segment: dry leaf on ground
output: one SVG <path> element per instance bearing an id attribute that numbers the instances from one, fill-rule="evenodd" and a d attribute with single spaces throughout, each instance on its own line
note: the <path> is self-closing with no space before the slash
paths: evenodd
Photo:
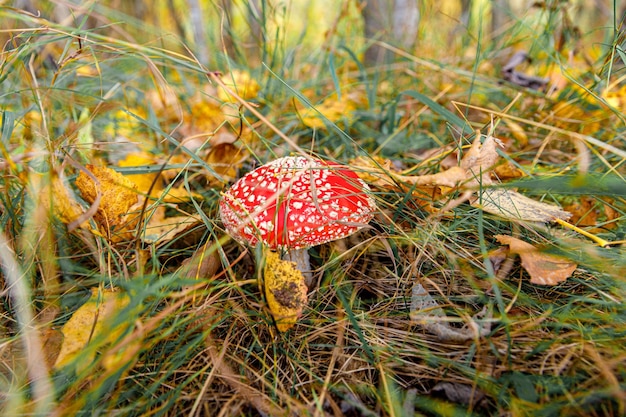
<path id="1" fill-rule="evenodd" d="M 144 218 L 148 220 L 142 230 L 141 237 L 145 243 L 166 242 L 172 240 L 182 232 L 191 226 L 201 221 L 199 216 L 190 215 L 166 217 L 166 206 L 162 203 L 179 203 L 188 201 L 192 198 L 202 199 L 201 195 L 187 190 L 183 185 L 176 187 L 169 187 L 164 189 L 165 178 L 162 172 L 150 173 L 126 175 L 135 185 L 139 196 L 136 204 L 129 210 L 138 212 L 143 206 L 146 198 L 150 198 L 151 202 L 159 200 L 158 204 L 149 204 L 144 214 Z M 146 153 L 131 153 L 119 164 L 124 167 L 132 167 L 154 165 L 160 164 L 156 156 Z"/>
<path id="2" fill-rule="evenodd" d="M 149 172 L 151 173 L 131 174 L 124 176 L 131 180 L 136 186 L 137 192 L 143 195 L 149 195 L 155 198 L 159 196 L 163 189 L 163 180 L 160 172 Z M 121 167 L 138 167 L 155 165 L 157 162 L 154 156 L 146 152 L 135 152 L 127 155 L 124 159 L 119 161 L 118 164 Z"/>
<path id="3" fill-rule="evenodd" d="M 201 217 L 193 215 L 165 217 L 165 206 L 159 206 L 150 218 L 143 231 L 142 236 L 143 241 L 147 243 L 167 242 L 172 240 L 181 233 L 191 227 L 201 222 Z"/>
<path id="4" fill-rule="evenodd" d="M 260 89 L 260 87 L 256 80 L 246 71 L 234 70 L 230 74 L 226 74 L 221 77 L 225 86 L 245 100 L 250 100 L 256 98 Z M 219 88 L 217 92 L 219 99 L 225 102 L 237 103 L 237 101 L 229 92 L 222 88 Z"/>
<path id="5" fill-rule="evenodd" d="M 85 213 L 82 208 L 78 203 L 60 178 L 54 177 L 48 189 L 47 187 L 43 189 L 40 195 L 41 202 L 44 207 L 52 209 L 55 215 L 64 223 L 68 225 L 83 220 L 79 218 Z M 80 225 L 76 224 L 76 226 L 82 226 L 84 223 Z"/>
<path id="6" fill-rule="evenodd" d="M 495 165 L 499 157 L 497 153 L 497 147 L 500 146 L 500 141 L 492 136 L 487 136 L 484 142 L 480 141 L 481 136 L 479 134 L 461 161 L 460 166 L 455 166 L 439 173 L 413 176 L 404 175 L 394 172 L 389 165 L 381 163 L 377 166 L 374 162 L 361 158 L 353 160 L 350 165 L 362 168 L 365 172 L 359 175 L 366 180 L 374 179 L 378 185 L 385 186 L 391 185 L 398 181 L 422 187 L 427 186 L 435 186 L 453 188 L 463 184 L 464 188 L 474 188 L 478 186 L 491 184 L 490 171 Z"/>
<path id="7" fill-rule="evenodd" d="M 580 196 L 564 207 L 568 211 L 572 213 L 571 222 L 579 227 L 593 227 L 585 230 L 591 233 L 599 233 L 607 229 L 615 228 L 617 225 L 616 220 L 620 218 L 619 212 L 612 207 L 613 203 L 609 198 L 600 199 L 589 196 Z M 600 223 L 602 227 L 596 227 Z"/>
<path id="8" fill-rule="evenodd" d="M 99 194 L 101 197 L 97 210 L 94 217 L 103 230 L 110 232 L 120 233 L 119 227 L 125 222 L 125 216 L 130 208 L 138 201 L 135 184 L 129 179 L 110 168 L 88 165 L 85 167 L 91 172 L 98 182 L 98 185 L 87 173 L 81 171 L 76 180 L 76 185 L 83 199 L 92 205 L 97 199 Z"/>
<path id="9" fill-rule="evenodd" d="M 499 215 L 508 219 L 542 222 L 551 222 L 556 219 L 567 220 L 572 215 L 557 206 L 537 201 L 524 196 L 512 190 L 497 188 L 482 189 L 478 196 L 472 199 L 471 203 L 473 207 L 478 207 L 489 213 Z"/>
<path id="10" fill-rule="evenodd" d="M 88 366 L 93 360 L 97 349 L 85 349 L 87 345 L 93 341 L 97 341 L 99 347 L 114 342 L 131 323 L 115 324 L 113 319 L 120 310 L 127 306 L 130 300 L 126 294 L 110 290 L 101 291 L 94 288 L 88 301 L 75 311 L 73 315 L 62 328 L 63 340 L 61 348 L 55 364 L 55 368 L 60 368 L 70 363 L 78 357 L 82 356 L 79 368 Z"/>
<path id="11" fill-rule="evenodd" d="M 326 127 L 328 121 L 336 123 L 343 119 L 350 120 L 354 112 L 359 108 L 363 108 L 367 100 L 364 90 L 356 90 L 347 94 L 343 94 L 340 98 L 335 95 L 331 95 L 320 104 L 310 108 L 300 109 L 301 118 L 303 123 L 308 127 L 321 129 Z"/>
<path id="12" fill-rule="evenodd" d="M 237 173 L 248 155 L 247 151 L 232 144 L 237 138 L 233 136 L 233 141 L 229 143 L 227 142 L 212 144 L 211 148 L 207 155 L 206 160 L 213 172 L 207 172 L 206 177 L 209 185 L 223 185 L 224 181 L 232 181 L 237 178 Z"/>
<path id="13" fill-rule="evenodd" d="M 294 262 L 281 260 L 277 253 L 270 251 L 266 251 L 264 274 L 265 293 L 270 311 L 275 320 L 278 331 L 285 332 L 294 326 L 307 303 L 307 288 L 303 275 L 295 266 Z"/>
<path id="14" fill-rule="evenodd" d="M 576 269 L 578 265 L 568 260 L 551 254 L 544 253 L 537 248 L 530 244 L 514 237 L 506 235 L 496 235 L 495 237 L 498 242 L 504 245 L 508 245 L 510 253 L 520 255 L 522 265 L 529 274 L 531 283 L 542 285 L 555 285 L 569 278 Z"/>
<path id="15" fill-rule="evenodd" d="M 485 336 L 491 331 L 491 324 L 489 320 L 481 322 L 473 319 L 468 325 L 460 329 L 455 328 L 451 326 L 444 311 L 426 289 L 421 284 L 417 283 L 413 285 L 410 309 L 410 315 L 411 321 L 422 326 L 427 330 L 437 336 L 440 341 L 455 342 L 459 343 Z M 476 316 L 484 314 L 481 312 Z"/>

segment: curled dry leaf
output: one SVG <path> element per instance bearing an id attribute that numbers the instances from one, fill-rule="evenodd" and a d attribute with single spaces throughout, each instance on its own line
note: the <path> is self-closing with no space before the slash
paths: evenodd
<path id="1" fill-rule="evenodd" d="M 431 333 L 433 333 L 441 341 L 461 343 L 470 340 L 486 336 L 491 330 L 491 324 L 489 320 L 483 321 L 473 320 L 466 326 L 460 329 L 453 328 L 450 324 L 444 311 L 426 289 L 421 284 L 417 283 L 413 286 L 412 292 L 410 310 L 410 315 L 411 321 L 422 326 Z M 484 314 L 481 311 L 477 316 Z"/>
<path id="2" fill-rule="evenodd" d="M 90 165 L 85 166 L 93 175 L 97 179 L 98 185 L 87 173 L 81 171 L 76 180 L 76 185 L 83 199 L 92 205 L 96 200 L 99 193 L 101 196 L 100 202 L 94 217 L 102 229 L 111 232 L 115 230 L 116 234 L 120 232 L 119 228 L 125 221 L 125 216 L 130 208 L 138 201 L 135 184 L 129 179 L 110 168 Z"/>
<path id="3" fill-rule="evenodd" d="M 307 288 L 303 275 L 296 267 L 294 262 L 281 260 L 278 254 L 268 250 L 265 255 L 264 280 L 266 297 L 270 311 L 275 320 L 278 331 L 285 332 L 294 326 L 307 303 Z"/>
<path id="4" fill-rule="evenodd" d="M 115 324 L 113 319 L 118 312 L 128 305 L 130 300 L 127 295 L 111 290 L 100 291 L 94 288 L 88 301 L 77 309 L 67 323 L 62 327 L 63 341 L 54 366 L 58 369 L 70 363 L 79 356 L 83 356 L 78 367 L 88 366 L 93 361 L 97 346 L 92 349 L 85 349 L 88 344 L 94 341 L 100 346 L 115 342 L 130 323 Z"/>
<path id="5" fill-rule="evenodd" d="M 522 265 L 529 274 L 531 283 L 542 285 L 555 285 L 569 278 L 576 269 L 577 264 L 558 256 L 541 252 L 539 249 L 528 243 L 514 237 L 506 235 L 497 235 L 494 236 L 499 243 L 509 246 L 510 253 L 520 255 Z"/>
<path id="6" fill-rule="evenodd" d="M 508 219 L 541 222 L 551 222 L 557 219 L 566 220 L 572 215 L 568 212 L 563 210 L 557 206 L 537 201 L 524 196 L 512 190 L 497 188 L 487 188 L 480 191 L 479 196 L 474 198 L 471 203 L 474 207 L 478 207 L 489 213 L 499 215 Z"/>
<path id="7" fill-rule="evenodd" d="M 490 171 L 496 163 L 499 157 L 496 149 L 501 145 L 500 141 L 492 136 L 487 136 L 482 144 L 481 141 L 481 135 L 477 135 L 469 150 L 462 159 L 460 165 L 435 174 L 414 176 L 395 176 L 398 181 L 404 182 L 420 186 L 436 186 L 454 188 L 462 184 L 466 188 L 474 188 L 480 185 L 487 185 L 492 183 L 490 176 Z"/>

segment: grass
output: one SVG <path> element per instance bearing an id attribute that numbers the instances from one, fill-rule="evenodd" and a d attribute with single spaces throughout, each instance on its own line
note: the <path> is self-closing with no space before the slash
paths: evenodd
<path id="1" fill-rule="evenodd" d="M 626 232 L 624 164 L 623 55 L 616 30 L 589 26 L 575 32 L 564 17 L 575 13 L 563 2 L 522 12 L 494 38 L 472 20 L 469 30 L 457 26 L 453 1 L 423 8 L 418 52 L 394 50 L 396 60 L 386 68 L 365 68 L 359 60 L 368 41 L 360 38 L 358 11 L 347 1 L 331 15 L 314 1 L 308 18 L 329 24 L 325 37 L 289 25 L 307 15 L 295 5 L 262 1 L 260 56 L 251 56 L 242 5 L 237 3 L 230 29 L 236 50 L 221 50 L 220 24 L 205 30 L 211 58 L 201 63 L 194 58 L 194 40 L 169 26 L 157 29 L 168 14 L 164 4 L 140 17 L 95 3 L 61 24 L 49 19 L 55 4 L 41 1 L 42 16 L 8 8 L 0 9 L 4 50 L 0 65 L 1 148 L 0 211 L 0 411 L 17 415 L 295 415 L 404 416 L 412 415 L 615 416 L 626 413 L 626 273 L 623 244 L 604 249 L 559 226 L 511 222 L 464 203 L 444 212 L 438 210 L 461 192 L 445 197 L 401 183 L 385 187 L 371 186 L 380 210 L 369 228 L 339 243 L 310 249 L 319 285 L 311 290 L 304 314 L 292 331 L 277 333 L 258 284 L 261 253 L 227 238 L 216 210 L 221 191 L 254 166 L 298 150 L 349 165 L 359 157 L 418 175 L 440 172 L 450 156 L 470 143 L 476 128 L 505 140 L 502 158 L 525 174 L 513 182 L 524 195 L 573 208 L 576 222 L 609 241 L 623 240 Z M 196 215 L 199 221 L 170 239 L 151 243 L 139 238 L 149 223 L 140 221 L 123 240 L 109 236 L 90 218 L 84 227 L 69 227 L 67 202 L 52 184 L 59 179 L 86 211 L 89 206 L 77 190 L 76 180 L 87 164 L 110 166 L 148 184 L 143 193 L 152 196 L 139 211 L 148 220 L 160 206 L 167 217 Z M 497 234 L 511 234 L 579 263 L 572 277 L 555 286 L 532 285 L 518 259 L 511 257 L 498 269 L 492 262 Z M 61 331 L 94 291 L 101 296 L 112 287 L 130 300 L 106 320 L 110 332 L 93 333 L 89 343 L 65 366 L 53 367 L 63 339 Z M 409 318 L 412 288 L 420 282 L 446 314 L 438 318 L 456 329 L 472 324 L 472 317 L 484 310 L 492 324 L 488 335 L 461 342 L 443 340 Z M 529 51 L 534 60 L 522 70 L 552 77 L 559 87 L 557 92 L 532 91 L 503 82 L 499 70 L 516 48 Z M 247 72 L 259 85 L 258 93 L 243 102 L 221 95 L 215 83 L 236 81 L 235 70 Z M 161 177 L 164 187 L 179 187 L 188 198 L 172 202 L 155 193 Z M 123 167 L 120 161 L 139 150 L 150 156 L 145 162 Z M 220 23 L 219 10 L 213 5 L 204 11 Z M 180 27 L 190 27 L 184 9 L 178 12 Z"/>

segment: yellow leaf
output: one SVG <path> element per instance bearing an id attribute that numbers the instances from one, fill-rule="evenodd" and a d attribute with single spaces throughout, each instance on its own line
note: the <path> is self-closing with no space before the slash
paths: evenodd
<path id="1" fill-rule="evenodd" d="M 295 266 L 294 262 L 281 260 L 277 253 L 270 251 L 266 251 L 264 273 L 265 289 L 265 293 L 269 308 L 279 331 L 284 332 L 294 326 L 307 303 L 307 288 L 303 275 Z"/>
<path id="2" fill-rule="evenodd" d="M 138 192 L 144 195 L 148 195 L 149 190 L 150 191 L 149 195 L 153 197 L 158 197 L 163 189 L 163 180 L 160 173 L 155 173 L 132 174 L 124 176 L 135 184 Z M 145 152 L 137 152 L 129 154 L 122 160 L 117 163 L 121 167 L 135 167 L 152 165 L 156 164 L 155 158 L 151 155 Z"/>
<path id="3" fill-rule="evenodd" d="M 511 136 L 517 141 L 520 148 L 524 148 L 528 143 L 528 137 L 524 129 L 520 124 L 505 117 L 501 120 L 509 127 Z"/>
<path id="4" fill-rule="evenodd" d="M 578 265 L 559 256 L 544 253 L 532 245 L 514 237 L 506 235 L 495 235 L 496 240 L 502 244 L 509 246 L 509 252 L 520 256 L 522 265 L 530 275 L 530 282 L 535 284 L 544 285 L 555 285 L 569 278 L 576 269 Z"/>
<path id="5" fill-rule="evenodd" d="M 247 101 L 256 97 L 260 88 L 259 84 L 251 77 L 249 73 L 244 71 L 235 70 L 228 74 L 222 77 L 224 84 L 243 99 Z M 225 102 L 237 102 L 226 90 L 220 88 L 218 91 L 218 95 L 219 99 Z"/>
<path id="6" fill-rule="evenodd" d="M 156 208 L 155 213 L 151 216 L 149 221 L 145 228 L 145 232 L 142 237 L 143 241 L 147 243 L 167 242 L 173 239 L 181 233 L 194 225 L 198 224 L 201 220 L 199 216 L 187 215 L 189 216 L 181 216 L 165 217 L 164 214 L 165 211 L 163 206 Z"/>
<path id="7" fill-rule="evenodd" d="M 52 179 L 49 188 L 44 188 L 40 196 L 41 202 L 43 206 L 51 209 L 56 216 L 65 224 L 69 224 L 75 221 L 83 214 L 83 210 L 60 178 L 56 177 Z"/>
<path id="8" fill-rule="evenodd" d="M 335 95 L 327 98 L 319 105 L 314 108 L 310 108 L 303 111 L 301 115 L 303 123 L 307 126 L 313 128 L 324 128 L 326 124 L 325 118 L 334 123 L 344 118 L 351 119 L 354 111 L 358 108 L 364 106 L 366 100 L 364 94 L 358 91 L 352 93 L 342 95 L 341 99 L 337 99 Z"/>
<path id="9" fill-rule="evenodd" d="M 70 363 L 79 356 L 83 356 L 78 368 L 87 366 L 94 360 L 95 349 L 84 349 L 93 341 L 97 341 L 99 347 L 115 341 L 127 327 L 130 323 L 116 326 L 113 320 L 118 312 L 128 305 L 129 301 L 128 295 L 110 290 L 100 290 L 93 288 L 90 299 L 77 310 L 63 327 L 62 332 L 64 337 L 62 345 L 54 366 L 58 369 Z"/>
<path id="10" fill-rule="evenodd" d="M 135 184 L 129 179 L 110 168 L 87 165 L 86 167 L 98 181 L 97 185 L 91 177 L 82 170 L 76 180 L 76 185 L 79 190 L 81 195 L 88 203 L 93 204 L 100 194 L 101 197 L 97 211 L 93 217 L 104 230 L 111 231 L 117 226 L 122 224 L 125 216 L 130 208 L 138 201 Z"/>

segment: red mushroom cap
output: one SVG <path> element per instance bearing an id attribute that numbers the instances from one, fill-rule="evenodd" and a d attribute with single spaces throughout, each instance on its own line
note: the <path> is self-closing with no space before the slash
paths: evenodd
<path id="1" fill-rule="evenodd" d="M 348 167 L 320 160 L 298 156 L 281 158 L 262 166 L 240 178 L 224 195 L 219 204 L 221 218 L 229 234 L 239 241 L 255 246 L 261 241 L 273 249 L 299 249 L 317 245 L 345 237 L 365 226 L 372 218 L 376 206 L 374 200 L 369 194 L 369 187 Z"/>

